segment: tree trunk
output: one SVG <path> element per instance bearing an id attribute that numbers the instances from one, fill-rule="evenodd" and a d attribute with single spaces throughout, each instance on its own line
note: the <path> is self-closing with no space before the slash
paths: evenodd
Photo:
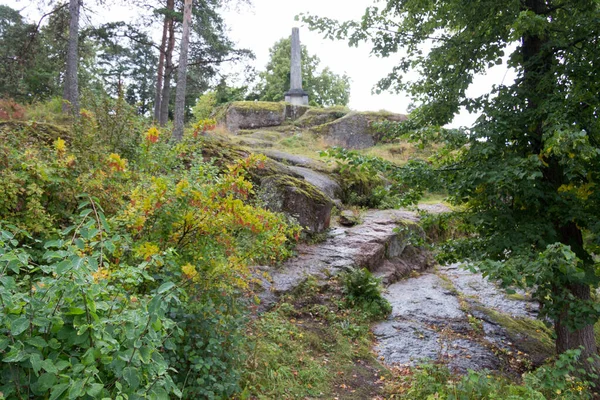
<path id="1" fill-rule="evenodd" d="M 166 50 L 169 27 L 169 20 L 172 18 L 168 15 L 165 15 L 163 27 L 163 33 L 159 50 L 159 62 L 157 70 L 157 79 L 155 96 L 154 109 L 154 120 L 158 122 L 160 120 L 161 104 L 162 92 L 164 73 L 165 54 Z M 168 0 L 167 5 L 167 10 L 172 11 L 174 7 L 174 0 Z"/>
<path id="2" fill-rule="evenodd" d="M 533 153 L 540 153 L 543 147 L 544 124 L 546 116 L 540 112 L 539 105 L 543 103 L 545 98 L 553 95 L 553 89 L 544 78 L 549 74 L 556 55 L 546 48 L 547 39 L 536 35 L 525 35 L 522 39 L 522 48 L 524 75 L 523 85 L 527 96 L 527 107 L 535 117 L 525 129 L 533 133 L 529 138 Z M 593 324 L 588 324 L 577 330 L 571 330 L 568 322 L 573 320 L 571 306 L 567 304 L 560 312 L 559 317 L 554 321 L 556 336 L 556 349 L 559 354 L 571 349 L 582 349 L 580 362 L 587 372 L 597 374 L 600 370 L 600 365 L 594 333 Z M 565 224 L 561 221 L 555 221 L 555 227 L 560 237 L 560 242 L 571 247 L 586 266 L 590 264 L 589 256 L 583 246 L 583 238 L 580 230 L 574 222 Z M 546 167 L 542 171 L 545 182 L 558 189 L 564 183 L 564 172 L 560 164 L 556 159 L 548 158 Z M 575 298 L 585 301 L 591 300 L 589 284 L 577 283 L 565 287 Z M 525 11 L 530 11 L 536 14 L 545 16 L 547 5 L 545 0 L 525 0 Z M 555 295 L 561 297 L 563 288 L 556 288 Z M 595 381 L 596 387 L 600 386 L 600 377 Z"/>
<path id="3" fill-rule="evenodd" d="M 559 354 L 571 349 L 576 349 L 581 348 L 582 352 L 580 360 L 582 365 L 588 373 L 598 376 L 600 372 L 600 361 L 594 331 L 594 324 L 589 324 L 584 326 L 580 329 L 574 330 L 569 329 L 568 321 L 570 321 L 571 305 L 567 305 L 561 312 L 558 319 L 555 321 L 556 341 L 556 349 Z M 584 264 L 587 269 L 593 274 L 594 265 L 593 260 L 584 248 L 584 242 L 582 233 L 580 229 L 573 221 L 559 228 L 562 243 L 571 247 L 571 249 Z M 566 287 L 575 298 L 585 301 L 591 301 L 591 292 L 589 284 L 573 284 Z M 597 388 L 600 387 L 600 377 L 595 382 Z"/>
<path id="4" fill-rule="evenodd" d="M 173 140 L 177 141 L 181 141 L 183 137 L 185 110 L 186 81 L 187 77 L 187 63 L 191 20 L 192 18 L 192 0 L 185 0 L 184 9 L 183 26 L 178 73 L 177 91 L 176 96 L 174 116 L 174 123 Z"/>
<path id="5" fill-rule="evenodd" d="M 167 48 L 165 55 L 165 66 L 163 86 L 160 104 L 161 109 L 159 123 L 162 126 L 166 125 L 168 119 L 168 115 L 170 99 L 170 87 L 172 75 L 174 70 L 173 63 L 173 53 L 175 45 L 175 25 L 174 20 L 172 17 L 169 22 L 169 38 Z"/>
<path id="6" fill-rule="evenodd" d="M 594 326 L 591 324 L 586 325 L 582 328 L 577 330 L 570 330 L 567 321 L 569 320 L 570 306 L 566 306 L 555 323 L 556 339 L 556 349 L 559 354 L 571 349 L 577 349 L 581 348 L 582 352 L 580 359 L 582 365 L 588 373 L 597 375 L 600 371 L 600 359 L 598 356 L 598 351 L 594 333 Z M 589 285 L 581 284 L 569 285 L 569 290 L 576 298 L 589 301 L 591 298 Z M 600 382 L 595 382 L 597 387 Z"/>
<path id="7" fill-rule="evenodd" d="M 65 76 L 63 96 L 63 113 L 70 113 L 75 116 L 79 116 L 78 70 L 78 60 L 79 56 L 78 52 L 79 26 L 80 0 L 70 0 L 69 7 L 70 20 L 69 27 L 69 34 Z"/>

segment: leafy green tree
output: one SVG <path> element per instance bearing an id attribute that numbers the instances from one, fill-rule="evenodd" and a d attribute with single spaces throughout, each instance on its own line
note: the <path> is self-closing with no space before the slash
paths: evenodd
<path id="1" fill-rule="evenodd" d="M 334 73 L 327 67 L 319 74 L 318 69 L 320 62 L 319 58 L 308 53 L 306 46 L 302 45 L 302 63 L 303 89 L 308 93 L 311 104 L 320 106 L 347 105 L 349 101 L 350 91 L 350 81 L 348 76 L 344 75 L 340 76 Z M 270 50 L 270 59 L 265 71 L 259 73 L 259 82 L 255 93 L 252 97 L 265 101 L 283 101 L 285 92 L 290 89 L 291 38 L 285 38 L 278 41 Z"/>
<path id="2" fill-rule="evenodd" d="M 420 105 L 400 131 L 412 131 L 412 136 L 440 140 L 448 146 L 437 156 L 435 174 L 422 175 L 444 183 L 454 204 L 461 205 L 460 215 L 471 224 L 477 234 L 450 243 L 446 248 L 452 257 L 476 262 L 485 273 L 509 286 L 529 288 L 541 304 L 542 314 L 554 321 L 557 351 L 561 353 L 573 348 L 583 347 L 583 364 L 590 371 L 599 366 L 593 326 L 600 316 L 600 305 L 592 299 L 591 293 L 598 285 L 598 252 L 600 241 L 600 193 L 597 184 L 600 178 L 600 78 L 600 23 L 600 4 L 592 0 L 511 0 L 507 1 L 419 0 L 388 0 L 383 7 L 367 9 L 361 21 L 336 22 L 325 18 L 305 16 L 304 20 L 330 37 L 347 38 L 351 44 L 371 40 L 374 54 L 386 57 L 396 53 L 401 55 L 400 64 L 378 84 L 380 89 L 404 90 L 411 94 Z M 515 82 L 497 85 L 480 97 L 470 98 L 466 93 L 475 75 L 484 73 L 489 66 L 505 64 L 517 72 Z M 461 106 L 483 114 L 466 133 L 439 129 L 417 129 L 429 125 L 443 125 L 450 122 Z M 415 69 L 422 74 L 412 82 L 405 79 L 405 74 Z"/>
<path id="3" fill-rule="evenodd" d="M 22 99 L 22 78 L 32 61 L 31 54 L 26 52 L 26 49 L 30 43 L 30 35 L 34 28 L 32 25 L 26 23 L 18 11 L 0 4 L 0 95 L 7 97 L 12 97 L 18 100 Z"/>

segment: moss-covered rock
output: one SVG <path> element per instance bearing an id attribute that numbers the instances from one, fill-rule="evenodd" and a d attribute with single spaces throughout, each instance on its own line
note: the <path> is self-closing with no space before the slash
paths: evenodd
<path id="1" fill-rule="evenodd" d="M 267 208 L 273 211 L 283 212 L 292 216 L 310 233 L 319 233 L 324 231 L 329 228 L 333 203 L 318 189 L 304 180 L 289 176 L 283 175 L 272 175 L 266 176 L 261 179 L 259 196 Z"/>
<path id="2" fill-rule="evenodd" d="M 482 313 L 494 323 L 505 329 L 507 335 L 516 348 L 529 356 L 531 361 L 534 366 L 542 365 L 546 360 L 555 354 L 555 347 L 554 342 L 551 337 L 552 333 L 550 329 L 540 320 L 521 317 L 513 317 L 478 305 L 474 310 Z"/>
<path id="3" fill-rule="evenodd" d="M 379 111 L 381 112 L 352 112 L 339 119 L 317 126 L 312 127 L 311 131 L 324 138 L 328 145 L 338 146 L 350 149 L 362 149 L 374 146 L 381 138 L 372 127 L 373 123 L 387 120 L 397 122 L 405 120 L 406 116 L 389 112 Z"/>
<path id="4" fill-rule="evenodd" d="M 325 124 L 334 121 L 347 115 L 350 111 L 347 107 L 335 107 L 323 108 L 312 108 L 307 111 L 304 115 L 295 122 L 295 126 L 296 125 L 303 128 L 308 128 Z"/>
<path id="5" fill-rule="evenodd" d="M 333 204 L 331 199 L 320 189 L 306 180 L 302 173 L 296 172 L 293 168 L 271 159 L 267 159 L 262 167 L 249 171 L 251 180 L 256 185 L 258 196 L 267 208 L 273 211 L 286 213 L 296 219 L 311 234 L 324 232 L 329 226 Z M 233 163 L 237 159 L 247 157 L 250 153 L 227 140 L 217 137 L 205 136 L 199 143 L 200 148 L 204 159 L 212 159 L 222 166 Z"/>
<path id="6" fill-rule="evenodd" d="M 255 102 L 245 101 L 243 102 L 234 102 L 229 105 L 225 113 L 224 120 L 227 129 L 233 133 L 237 133 L 241 129 L 254 129 L 281 125 L 285 121 L 286 113 L 286 107 L 285 103 L 265 102 Z"/>
<path id="7" fill-rule="evenodd" d="M 11 121 L 0 121 L 0 137 L 12 142 L 16 132 L 23 133 L 19 140 L 16 144 L 20 146 L 27 146 L 28 142 L 23 142 L 20 140 L 24 139 L 34 144 L 43 143 L 50 146 L 56 139 L 60 138 L 69 142 L 71 138 L 70 132 L 66 129 L 57 125 L 45 123 L 37 122 Z"/>

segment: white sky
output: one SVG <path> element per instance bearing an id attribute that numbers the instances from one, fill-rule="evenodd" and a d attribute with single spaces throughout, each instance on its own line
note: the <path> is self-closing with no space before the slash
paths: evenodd
<path id="1" fill-rule="evenodd" d="M 252 6 L 243 5 L 239 8 L 225 11 L 224 18 L 230 30 L 230 38 L 236 42 L 239 47 L 252 49 L 257 56 L 252 65 L 258 70 L 262 70 L 268 62 L 268 51 L 277 40 L 290 35 L 292 27 L 301 26 L 300 37 L 302 43 L 307 46 L 309 52 L 320 57 L 322 67 L 329 66 L 333 72 L 340 74 L 346 73 L 351 79 L 351 94 L 349 107 L 356 110 L 377 110 L 384 109 L 395 112 L 406 113 L 410 100 L 407 96 L 387 93 L 377 95 L 370 93 L 378 80 L 385 76 L 397 62 L 398 56 L 382 59 L 371 55 L 368 45 L 362 45 L 357 48 L 351 48 L 344 42 L 336 42 L 323 39 L 319 33 L 310 31 L 293 18 L 300 13 L 309 13 L 341 20 L 360 18 L 366 7 L 377 2 L 372 0 L 252 0 Z M 492 84 L 510 83 L 514 76 L 504 64 L 490 70 L 485 76 L 477 77 L 469 92 L 472 97 L 487 92 Z M 24 14 L 32 17 L 37 14 L 35 2 L 20 0 L 0 0 L 0 3 L 19 9 L 25 8 Z M 113 20 L 126 19 L 134 13 L 126 7 L 113 7 L 102 18 L 104 23 L 109 19 Z M 465 112 L 457 116 L 452 126 L 470 126 L 476 117 Z"/>

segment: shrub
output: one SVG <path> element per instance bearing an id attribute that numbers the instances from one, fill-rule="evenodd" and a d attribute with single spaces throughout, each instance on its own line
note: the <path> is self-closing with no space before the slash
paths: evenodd
<path id="1" fill-rule="evenodd" d="M 11 99 L 0 99 L 0 120 L 19 120 L 24 119 L 25 115 L 25 108 Z"/>
<path id="2" fill-rule="evenodd" d="M 35 260 L 27 247 L 20 246 L 14 233 L 4 229 L 0 230 L 0 351 L 2 358 L 0 368 L 0 390 L 6 398 L 48 397 L 55 399 L 65 395 L 72 399 L 87 396 L 94 398 L 137 398 L 146 397 L 165 398 L 170 394 L 181 395 L 171 378 L 168 364 L 160 352 L 160 347 L 167 346 L 175 324 L 165 315 L 169 303 L 176 298 L 177 290 L 172 283 L 165 283 L 149 296 L 132 296 L 124 287 L 123 282 L 138 283 L 150 278 L 144 271 L 153 261 L 134 266 L 120 265 L 118 275 L 109 279 L 110 253 L 123 241 L 122 237 L 112 235 L 108 223 L 97 204 L 87 201 L 80 207 L 81 219 L 77 226 L 63 231 L 58 240 L 49 241 L 44 244 L 46 251 L 41 260 Z"/>
<path id="3" fill-rule="evenodd" d="M 196 103 L 192 109 L 192 113 L 194 117 L 197 121 L 210 118 L 212 115 L 213 117 L 214 110 L 217 104 L 217 96 L 216 92 L 207 92 L 199 97 Z"/>
<path id="4" fill-rule="evenodd" d="M 166 176 L 146 178 L 132 193 L 130 203 L 118 219 L 135 238 L 139 251 L 144 252 L 143 246 L 154 249 L 147 256 L 171 247 L 177 251 L 179 264 L 183 265 L 189 263 L 206 279 L 214 275 L 239 281 L 240 274 L 245 275 L 248 264 L 273 263 L 280 262 L 291 254 L 287 246 L 298 231 L 297 227 L 289 227 L 285 217 L 253 206 L 247 202 L 252 192 L 252 184 L 245 177 L 247 169 L 263 162 L 263 158 L 251 156 L 229 167 L 227 173 L 220 174 L 213 165 L 200 162 L 178 176 Z"/>
<path id="5" fill-rule="evenodd" d="M 586 374 L 577 370 L 577 360 L 582 352 L 578 350 L 570 350 L 560 355 L 555 363 L 540 367 L 535 371 L 524 375 L 523 383 L 519 385 L 510 381 L 504 377 L 496 375 L 489 371 L 470 371 L 462 377 L 452 375 L 446 365 L 428 364 L 422 365 L 412 370 L 406 367 L 396 371 L 397 379 L 388 387 L 388 391 L 395 397 L 410 399 L 429 399 L 460 400 L 466 399 L 489 400 L 549 400 L 553 399 L 576 400 L 592 399 L 588 382 L 579 378 L 575 378 L 576 374 Z"/>
<path id="6" fill-rule="evenodd" d="M 183 392 L 183 398 L 221 399 L 230 398 L 241 390 L 239 384 L 245 355 L 241 350 L 244 340 L 245 315 L 243 305 L 235 294 L 216 289 L 216 284 L 207 281 L 193 285 L 189 289 L 190 297 L 176 308 L 171 310 L 170 315 L 183 333 L 175 337 L 175 347 L 169 354 L 170 365 L 178 371 L 174 379 Z"/>
<path id="7" fill-rule="evenodd" d="M 349 306 L 361 308 L 368 316 L 374 319 L 385 317 L 390 313 L 392 309 L 390 303 L 381 295 L 381 280 L 375 277 L 367 269 L 355 269 L 342 275 L 341 274 L 342 288 L 346 297 L 346 301 Z"/>
<path id="8" fill-rule="evenodd" d="M 76 195 L 86 192 L 99 199 L 99 204 L 111 214 L 121 207 L 124 196 L 128 189 L 127 182 L 130 176 L 124 171 L 118 171 L 111 167 L 110 155 L 104 154 L 95 162 L 91 161 L 90 153 L 72 146 L 69 132 L 52 125 L 32 123 L 0 123 L 0 192 L 4 193 L 0 198 L 0 219 L 38 236 L 51 236 L 54 230 L 70 225 L 72 213 L 76 211 L 78 202 Z"/>
<path id="9" fill-rule="evenodd" d="M 127 103 L 122 96 L 115 99 L 107 96 L 96 96 L 88 94 L 83 104 L 86 108 L 81 110 L 80 124 L 75 126 L 77 133 L 76 138 L 86 137 L 93 141 L 89 144 L 100 149 L 105 153 L 117 153 L 126 158 L 133 161 L 139 158 L 142 140 L 142 134 L 146 125 L 144 121 L 137 113 L 136 108 Z"/>

